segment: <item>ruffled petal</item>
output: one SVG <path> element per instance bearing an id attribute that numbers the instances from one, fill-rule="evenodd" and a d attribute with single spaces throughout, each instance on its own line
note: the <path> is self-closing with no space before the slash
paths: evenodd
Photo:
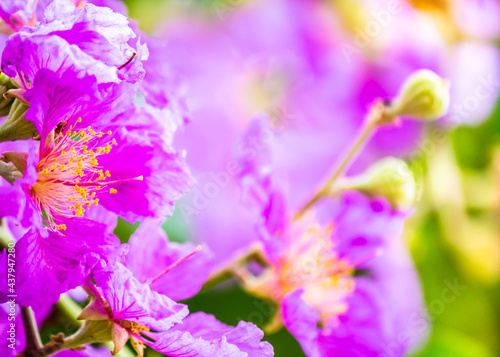
<path id="1" fill-rule="evenodd" d="M 165 333 L 159 334 L 158 338 L 155 343 L 151 344 L 151 347 L 162 353 L 166 354 L 172 357 L 210 357 L 214 356 L 223 357 L 265 357 L 274 355 L 272 346 L 267 342 L 261 342 L 264 333 L 253 324 L 241 321 L 236 327 L 228 326 L 216 320 L 214 316 L 199 312 L 191 315 L 184 320 L 183 324 L 175 326 L 173 329 Z"/>
<path id="2" fill-rule="evenodd" d="M 141 129 L 128 131 L 124 128 L 113 128 L 113 136 L 117 143 L 110 153 L 99 158 L 99 163 L 109 171 L 111 180 L 127 180 L 112 186 L 119 192 L 115 194 L 105 193 L 100 194 L 100 203 L 107 209 L 116 213 L 130 222 L 138 220 L 144 217 L 166 217 L 172 213 L 174 202 L 181 197 L 194 186 L 194 180 L 191 176 L 182 155 L 166 145 L 163 139 L 153 133 L 148 136 L 140 135 L 145 132 Z M 129 180 L 141 177 L 141 180 Z"/>
<path id="3" fill-rule="evenodd" d="M 400 237 L 403 231 L 405 221 L 408 216 L 408 212 L 402 212 L 394 210 L 385 198 L 375 199 L 371 199 L 359 193 L 353 191 L 343 194 L 339 201 L 335 201 L 335 207 L 323 213 L 330 220 L 334 223 L 334 238 L 335 250 L 339 253 L 339 257 L 347 259 L 352 264 L 357 265 L 362 262 L 371 258 L 385 249 L 388 242 L 388 237 Z"/>
<path id="4" fill-rule="evenodd" d="M 139 62 L 141 58 L 135 55 L 139 50 L 131 47 L 128 43 L 135 35 L 129 25 L 126 17 L 106 7 L 98 7 L 88 3 L 82 8 L 75 7 L 74 3 L 69 0 L 54 0 L 46 7 L 43 18 L 35 27 L 23 27 L 9 39 L 2 57 L 2 67 L 6 74 L 13 77 L 20 71 L 32 82 L 37 71 L 42 68 L 63 71 L 68 68 L 75 68 L 89 75 L 95 75 L 99 83 L 118 82 L 122 80 L 138 81 L 144 77 L 144 70 Z M 130 61 L 134 61 L 134 66 L 128 65 Z"/>
<path id="5" fill-rule="evenodd" d="M 97 89 L 94 77 L 84 76 L 75 72 L 68 70 L 61 74 L 47 69 L 40 69 L 35 76 L 33 89 L 26 92 L 25 97 L 30 103 L 30 107 L 26 113 L 26 119 L 32 121 L 42 139 L 41 149 L 45 147 L 44 143 L 47 136 L 58 124 L 72 117 L 75 112 L 95 99 L 94 93 Z"/>
<path id="6" fill-rule="evenodd" d="M 143 222 L 136 232 L 131 236 L 129 243 L 131 248 L 127 258 L 127 264 L 129 268 L 139 280 L 144 282 L 154 278 L 175 262 L 193 252 L 197 247 L 191 243 L 181 244 L 169 242 L 166 234 L 161 225 L 161 221 L 148 220 Z M 167 296 L 176 301 L 186 299 L 195 295 L 206 281 L 213 267 L 213 253 L 205 246 L 193 256 L 187 259 L 165 274 L 151 284 L 151 289 Z"/>
<path id="7" fill-rule="evenodd" d="M 298 340 L 307 356 L 310 357 L 321 357 L 317 341 L 319 334 L 317 326 L 320 316 L 314 309 L 304 301 L 301 296 L 304 292 L 304 289 L 298 289 L 285 296 L 282 303 L 282 315 L 284 324 L 293 336 Z"/>
<path id="8" fill-rule="evenodd" d="M 102 291 L 103 296 L 109 304 L 113 312 L 113 318 L 135 322 L 139 324 L 158 331 L 165 331 L 171 328 L 175 324 L 181 322 L 184 317 L 188 314 L 187 306 L 175 302 L 166 296 L 158 293 L 150 289 L 149 285 L 145 284 L 139 282 L 126 267 L 119 263 L 107 270 L 99 270 L 95 272 L 93 276 L 97 285 Z"/>
<path id="9" fill-rule="evenodd" d="M 64 236 L 54 232 L 48 231 L 43 235 L 32 228 L 16 245 L 16 291 L 19 304 L 36 308 L 42 308 L 56 302 L 60 294 L 79 285 L 82 285 L 84 280 L 97 265 L 106 265 L 110 260 L 123 253 L 118 247 L 119 243 L 118 239 L 105 233 L 105 226 L 85 219 L 71 219 L 66 222 L 67 229 Z"/>

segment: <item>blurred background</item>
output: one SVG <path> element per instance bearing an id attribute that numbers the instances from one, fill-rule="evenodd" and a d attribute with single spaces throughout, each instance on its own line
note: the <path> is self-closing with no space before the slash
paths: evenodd
<path id="1" fill-rule="evenodd" d="M 185 104 L 190 122 L 177 138 L 177 145 L 187 150 L 187 159 L 202 187 L 208 174 L 217 171 L 227 160 L 238 136 L 255 113 L 264 111 L 276 123 L 285 122 L 291 133 L 285 140 L 294 140 L 301 148 L 303 135 L 294 136 L 294 131 L 317 138 L 317 148 L 304 147 L 322 167 L 302 166 L 302 170 L 319 177 L 355 133 L 369 104 L 376 98 L 393 96 L 406 75 L 419 68 L 430 68 L 449 80 L 452 88 L 452 102 L 449 115 L 436 123 L 426 124 L 406 122 L 399 127 L 383 130 L 370 143 L 350 172 L 357 173 L 378 158 L 391 155 L 407 160 L 416 177 L 419 196 L 415 213 L 407 223 L 405 236 L 419 272 L 433 328 L 427 344 L 413 355 L 423 357 L 500 357 L 500 107 L 497 100 L 500 87 L 500 6 L 498 1 L 474 0 L 329 1 L 157 0 L 125 0 L 129 13 L 145 33 L 166 40 L 162 60 L 156 66 L 159 75 L 167 74 L 174 83 L 182 83 L 179 90 L 191 96 Z M 214 221 L 212 215 L 225 215 L 227 207 L 238 215 L 237 202 L 224 193 L 187 220 L 181 207 L 191 207 L 196 198 L 186 198 L 164 225 L 171 241 L 206 241 L 212 245 L 219 262 L 253 239 L 247 226 L 239 221 L 237 227 L 231 226 L 232 216 L 225 216 L 225 222 Z M 242 319 L 264 327 L 270 316 L 267 305 L 229 283 L 204 291 L 188 301 L 191 310 L 212 313 L 221 321 L 234 325 Z M 277 357 L 303 356 L 299 345 L 284 328 L 264 338 L 273 344 Z M 120 220 L 115 232 L 125 243 L 137 227 Z M 296 175 L 305 188 L 309 183 Z M 147 348 L 147 356 L 159 355 Z M 47 325 L 44 333 L 49 334 L 52 329 Z"/>

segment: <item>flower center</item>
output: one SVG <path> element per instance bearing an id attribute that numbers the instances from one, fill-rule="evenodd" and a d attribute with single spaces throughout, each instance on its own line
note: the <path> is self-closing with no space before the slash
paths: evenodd
<path id="1" fill-rule="evenodd" d="M 335 252 L 331 238 L 333 227 L 329 225 L 324 227 L 314 224 L 308 226 L 300 236 L 291 238 L 294 239 L 282 257 L 279 266 L 280 285 L 284 294 L 301 287 L 305 290 L 303 297 L 305 301 L 315 308 L 321 314 L 321 324 L 326 325 L 331 325 L 336 323 L 338 315 L 344 313 L 348 307 L 345 301 L 347 296 L 353 292 L 354 286 L 353 267 L 347 261 L 339 259 Z"/>
<path id="2" fill-rule="evenodd" d="M 115 320 L 116 324 L 117 323 L 124 328 L 124 329 L 129 330 L 133 333 L 138 334 L 142 332 L 148 332 L 151 330 L 150 329 L 144 326 L 132 321 L 126 320 Z"/>
<path id="3" fill-rule="evenodd" d="M 107 186 L 131 180 L 142 180 L 142 176 L 133 179 L 109 181 L 111 173 L 100 165 L 98 160 L 100 156 L 108 154 L 117 143 L 115 139 L 110 140 L 103 145 L 101 138 L 106 135 L 112 135 L 111 130 L 106 133 L 96 132 L 89 126 L 86 130 L 68 130 L 65 134 L 61 133 L 57 136 L 54 146 L 50 153 L 42 158 L 37 165 L 38 180 L 31 188 L 31 196 L 42 214 L 44 221 L 50 229 L 55 231 L 67 229 L 65 224 L 61 222 L 64 218 L 83 217 L 86 210 L 93 205 L 97 206 L 99 202 L 99 194 L 104 192 L 117 193 L 117 189 Z"/>

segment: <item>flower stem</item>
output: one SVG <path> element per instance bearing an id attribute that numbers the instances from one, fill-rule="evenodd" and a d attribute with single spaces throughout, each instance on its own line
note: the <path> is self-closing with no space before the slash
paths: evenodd
<path id="1" fill-rule="evenodd" d="M 367 143 L 375 131 L 377 127 L 388 122 L 388 118 L 384 116 L 386 108 L 383 102 L 377 101 L 371 108 L 365 119 L 361 130 L 349 150 L 343 158 L 340 163 L 335 165 L 333 172 L 328 180 L 299 210 L 294 217 L 294 219 L 298 219 L 308 210 L 320 200 L 328 194 L 339 177 L 346 171 L 349 166 L 357 157 L 360 151 Z"/>
<path id="2" fill-rule="evenodd" d="M 26 345 L 24 353 L 24 356 L 28 357 L 40 355 L 40 351 L 43 347 L 41 340 L 33 311 L 30 307 L 21 307 L 21 313 L 25 331 L 26 339 Z"/>
<path id="3" fill-rule="evenodd" d="M 55 307 L 58 312 L 72 320 L 73 323 L 79 326 L 83 325 L 83 321 L 75 319 L 81 313 L 82 309 L 71 297 L 66 294 L 62 294 L 59 300 L 56 304 Z"/>

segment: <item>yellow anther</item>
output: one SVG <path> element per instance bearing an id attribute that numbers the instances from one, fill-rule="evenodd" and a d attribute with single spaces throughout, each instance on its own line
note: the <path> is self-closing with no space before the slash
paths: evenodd
<path id="1" fill-rule="evenodd" d="M 117 192 L 117 190 L 113 188 L 111 188 L 110 191 L 111 194 L 116 194 Z"/>

